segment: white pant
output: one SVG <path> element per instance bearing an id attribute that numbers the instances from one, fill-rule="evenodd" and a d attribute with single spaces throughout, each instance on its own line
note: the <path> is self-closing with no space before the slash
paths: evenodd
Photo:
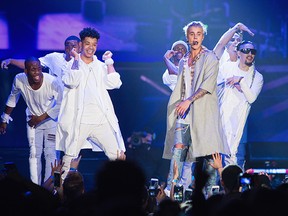
<path id="1" fill-rule="evenodd" d="M 88 139 L 92 141 L 90 145 L 97 145 L 93 147 L 102 149 L 106 155 L 110 160 L 114 160 L 117 159 L 117 150 L 119 150 L 118 144 L 114 130 L 112 128 L 108 122 L 104 122 L 106 123 L 95 125 L 97 124 L 80 124 L 80 126 L 78 144 L 77 151 L 78 149 L 77 156 L 78 156 L 81 150 L 83 145 Z M 70 168 L 70 163 L 73 158 L 75 158 L 75 156 L 65 154 L 62 159 L 62 162 L 64 162 L 64 167 L 63 165 L 62 170 L 66 171 L 61 175 L 64 180 Z"/>
<path id="2" fill-rule="evenodd" d="M 43 183 L 42 180 L 42 153 L 44 153 L 45 164 L 45 168 L 44 181 L 45 181 L 50 177 L 51 173 L 51 163 L 53 163 L 53 165 L 56 158 L 55 141 L 55 139 L 56 127 L 52 128 L 44 129 L 33 128 L 28 125 L 27 126 L 27 136 L 29 144 L 30 150 L 29 160 L 30 176 L 31 180 L 36 184 L 40 185 Z"/>

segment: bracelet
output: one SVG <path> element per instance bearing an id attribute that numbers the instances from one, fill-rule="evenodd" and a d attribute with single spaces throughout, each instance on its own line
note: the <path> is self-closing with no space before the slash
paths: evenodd
<path id="1" fill-rule="evenodd" d="M 114 64 L 114 60 L 111 58 L 107 59 L 106 58 L 105 63 L 106 65 L 110 65 Z"/>
<path id="2" fill-rule="evenodd" d="M 13 121 L 14 120 L 10 117 L 11 116 L 3 112 L 1 116 L 2 122 L 2 123 L 6 123 L 9 124 L 9 121 Z"/>
<path id="3" fill-rule="evenodd" d="M 77 169 L 72 167 L 70 167 L 69 171 L 77 171 Z"/>
<path id="4" fill-rule="evenodd" d="M 177 183 L 179 181 L 177 179 L 173 179 L 172 182 L 173 183 Z"/>

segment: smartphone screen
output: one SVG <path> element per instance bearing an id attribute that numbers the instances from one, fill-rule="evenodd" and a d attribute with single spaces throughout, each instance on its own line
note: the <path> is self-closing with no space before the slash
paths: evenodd
<path id="1" fill-rule="evenodd" d="M 243 192 L 250 189 L 251 183 L 251 176 L 249 175 L 244 174 L 240 174 L 239 178 L 240 190 L 242 192 Z"/>
<path id="2" fill-rule="evenodd" d="M 150 181 L 150 186 L 157 187 L 158 187 L 159 183 L 159 180 L 156 178 L 151 178 Z"/>
<path id="3" fill-rule="evenodd" d="M 173 197 L 174 195 L 174 200 L 181 203 L 182 201 L 183 203 L 183 186 L 175 185 L 174 188 L 174 192 Z"/>
<path id="4" fill-rule="evenodd" d="M 60 172 L 56 171 L 54 171 L 54 187 L 60 187 L 61 183 L 60 182 L 61 178 L 60 180 L 61 177 Z"/>
<path id="5" fill-rule="evenodd" d="M 158 188 L 159 184 L 159 180 L 156 178 L 151 178 L 149 184 L 149 196 L 152 197 L 156 197 L 159 191 Z"/>
<path id="6" fill-rule="evenodd" d="M 184 199 L 185 201 L 190 200 L 192 200 L 192 196 L 193 190 L 191 188 L 187 188 L 185 191 L 184 195 Z"/>
<path id="7" fill-rule="evenodd" d="M 217 185 L 213 186 L 211 188 L 211 194 L 214 195 L 219 194 L 220 190 L 220 187 Z"/>

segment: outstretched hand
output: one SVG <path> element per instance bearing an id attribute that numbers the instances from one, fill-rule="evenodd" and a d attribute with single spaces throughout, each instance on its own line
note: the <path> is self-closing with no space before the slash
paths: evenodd
<path id="1" fill-rule="evenodd" d="M 8 69 L 8 65 L 11 63 L 11 59 L 6 59 L 2 61 L 1 64 L 1 68 L 4 69 Z"/>
<path id="2" fill-rule="evenodd" d="M 239 29 L 239 30 L 248 32 L 251 36 L 254 36 L 254 34 L 247 26 L 242 23 L 237 23 L 236 25 Z"/>
<path id="3" fill-rule="evenodd" d="M 54 164 L 51 162 L 51 176 L 53 176 L 55 171 L 58 172 L 60 172 L 60 174 L 63 174 L 64 170 L 63 172 L 62 168 L 64 164 L 63 162 L 62 164 L 62 160 L 59 160 L 55 159 Z"/>
<path id="4" fill-rule="evenodd" d="M 70 168 L 73 168 L 77 170 L 81 159 L 82 157 L 82 155 L 80 155 L 76 158 L 73 158 L 70 163 Z"/>
<path id="5" fill-rule="evenodd" d="M 217 152 L 213 154 L 212 153 L 213 163 L 209 163 L 209 165 L 213 167 L 215 169 L 219 169 L 223 167 L 222 164 L 222 157 L 220 153 Z"/>

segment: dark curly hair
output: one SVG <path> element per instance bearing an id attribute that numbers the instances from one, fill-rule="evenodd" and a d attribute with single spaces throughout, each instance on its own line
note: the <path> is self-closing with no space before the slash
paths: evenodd
<path id="1" fill-rule="evenodd" d="M 95 28 L 88 27 L 86 28 L 84 28 L 79 34 L 79 35 L 81 39 L 82 42 L 86 37 L 96 38 L 97 40 L 101 37 L 100 36 L 99 32 L 94 29 Z"/>

